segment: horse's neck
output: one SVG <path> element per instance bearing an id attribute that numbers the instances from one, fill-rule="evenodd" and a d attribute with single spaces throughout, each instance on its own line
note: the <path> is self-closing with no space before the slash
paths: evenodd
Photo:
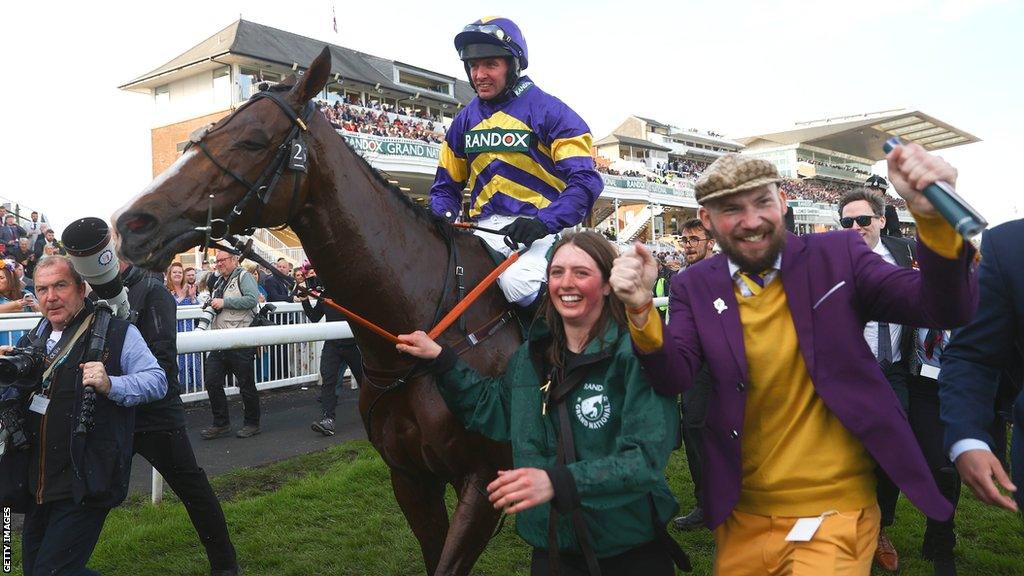
<path id="1" fill-rule="evenodd" d="M 310 171 L 311 198 L 293 224 L 306 252 L 333 299 L 354 312 L 395 333 L 424 329 L 423 323 L 429 321 L 437 304 L 448 259 L 447 248 L 428 219 L 416 215 L 413 208 L 374 176 L 367 165 L 336 136 L 337 143 L 323 137 L 319 157 L 324 165 Z M 370 353 L 375 346 L 381 354 L 394 353 L 393 347 L 381 338 L 374 336 L 365 340 Z"/>

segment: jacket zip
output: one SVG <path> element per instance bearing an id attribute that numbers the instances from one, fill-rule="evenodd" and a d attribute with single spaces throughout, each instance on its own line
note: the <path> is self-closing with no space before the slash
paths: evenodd
<path id="1" fill-rule="evenodd" d="M 46 432 L 47 414 L 43 414 L 41 419 L 40 430 L 40 444 L 39 479 L 36 494 L 36 503 L 40 505 L 43 504 L 43 498 L 45 483 L 45 465 L 46 443 Z"/>

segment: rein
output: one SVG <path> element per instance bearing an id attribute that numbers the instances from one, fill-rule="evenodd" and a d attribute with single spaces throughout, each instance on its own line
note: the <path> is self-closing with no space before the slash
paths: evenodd
<path id="1" fill-rule="evenodd" d="M 440 302 L 435 317 L 435 325 L 427 334 L 435 340 L 456 321 L 497 279 L 506 269 L 518 260 L 521 252 L 514 252 L 486 276 L 438 322 L 436 316 L 440 314 L 441 306 Z M 384 328 L 332 300 L 320 291 L 306 287 L 298 287 L 297 292 L 301 295 L 317 298 L 344 315 L 350 320 L 394 344 L 400 343 L 398 337 Z M 237 253 L 259 264 L 270 271 L 275 276 L 289 281 L 290 277 L 284 274 L 252 249 L 252 241 L 243 242 L 233 235 L 227 235 L 224 239 L 232 242 L 232 248 L 214 242 L 210 246 L 230 252 Z M 495 319 L 485 325 L 479 332 L 490 329 Z M 476 333 L 466 336 L 471 342 Z M 451 276 L 446 274 L 446 284 L 444 292 L 447 292 L 447 278 Z M 503 318 L 504 314 L 497 318 Z"/>

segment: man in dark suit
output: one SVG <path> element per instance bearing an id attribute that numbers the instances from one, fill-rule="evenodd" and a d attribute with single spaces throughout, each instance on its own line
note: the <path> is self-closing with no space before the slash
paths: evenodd
<path id="1" fill-rule="evenodd" d="M 939 416 L 937 384 L 930 366 L 938 366 L 943 346 L 942 331 L 918 330 L 914 327 L 872 321 L 865 326 L 865 338 L 897 395 L 940 491 L 955 507 L 959 499 L 959 480 L 942 450 L 943 429 Z M 843 228 L 852 228 L 858 232 L 868 246 L 888 263 L 907 268 L 916 266 L 916 243 L 907 239 L 882 235 L 888 221 L 884 215 L 885 197 L 872 190 L 859 189 L 846 194 L 839 202 L 840 223 Z M 899 569 L 898 552 L 884 531 L 894 523 L 899 489 L 881 468 L 876 467 L 877 482 L 876 492 L 881 512 L 881 529 L 874 562 L 884 569 L 895 572 Z M 925 557 L 933 562 L 936 575 L 956 574 L 954 559 L 955 534 L 953 520 L 942 521 L 928 519 L 922 549 Z"/>
<path id="2" fill-rule="evenodd" d="M 776 187 L 780 178 L 773 164 L 747 156 L 725 155 L 708 168 L 695 186 L 700 215 L 724 252 L 673 278 L 669 326 L 663 326 L 651 308 L 651 291 L 657 268 L 647 249 L 639 244 L 618 258 L 609 281 L 627 308 L 634 345 L 656 391 L 674 395 L 691 387 L 700 365 L 706 361 L 715 383 L 709 403 L 705 431 L 705 518 L 716 537 L 716 573 L 735 575 L 788 574 L 869 574 L 881 520 L 874 490 L 874 462 L 881 466 L 913 503 L 930 517 L 947 521 L 954 509 L 940 493 L 896 397 L 863 337 L 864 324 L 870 320 L 938 328 L 962 325 L 970 320 L 978 300 L 972 251 L 919 191 L 937 180 L 955 185 L 956 169 L 916 144 L 896 147 L 887 157 L 890 179 L 916 218 L 921 239 L 918 245 L 920 271 L 889 265 L 849 231 L 799 236 L 786 233 L 782 222 L 786 198 Z M 786 539 L 792 528 L 814 525 L 795 542 Z"/>
<path id="3" fill-rule="evenodd" d="M 908 268 L 913 266 L 916 258 L 914 253 L 915 243 L 908 239 L 881 235 L 886 225 L 884 191 L 887 184 L 882 176 L 871 176 L 867 183 L 875 188 L 863 188 L 850 191 L 841 198 L 838 205 L 841 228 L 855 230 L 870 248 L 888 263 Z M 913 328 L 884 322 L 871 321 L 866 324 L 864 332 L 865 339 L 906 413 L 909 409 L 908 362 L 912 348 Z M 880 467 L 876 467 L 877 488 L 876 492 L 881 513 L 881 527 L 878 544 L 875 554 L 875 563 L 886 570 L 894 572 L 899 569 L 898 553 L 884 530 L 893 524 L 900 490 Z"/>
<path id="4" fill-rule="evenodd" d="M 291 264 L 283 257 L 277 260 L 274 267 L 280 272 L 289 278 L 282 278 L 272 274 L 267 277 L 264 282 L 264 287 L 267 293 L 266 298 L 268 302 L 291 302 L 292 298 L 291 291 L 295 283 L 291 278 Z"/>
<path id="5" fill-rule="evenodd" d="M 953 332 L 951 340 L 945 349 L 939 374 L 941 415 L 945 426 L 945 446 L 962 479 L 979 499 L 991 505 L 1017 511 L 1024 505 L 1024 495 L 1017 488 L 1024 480 L 1024 395 L 1018 395 L 1013 410 L 1015 427 L 1011 453 L 1012 482 L 991 449 L 993 442 L 990 430 L 1001 372 L 1014 364 L 1016 351 L 1024 345 L 1024 259 L 1020 248 L 1024 241 L 1024 218 L 1006 223 L 985 232 L 981 244 L 981 263 L 979 271 L 980 305 L 977 314 L 970 324 Z M 1000 492 L 1000 487 L 1016 495 L 1012 498 Z"/>

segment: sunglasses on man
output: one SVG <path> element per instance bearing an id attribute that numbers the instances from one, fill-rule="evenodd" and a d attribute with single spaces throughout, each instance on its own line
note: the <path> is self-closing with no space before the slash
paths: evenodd
<path id="1" fill-rule="evenodd" d="M 861 216 L 849 217 L 842 217 L 839 222 L 842 228 L 851 229 L 855 221 L 859 227 L 863 228 L 869 226 L 874 218 L 881 218 L 880 216 L 872 215 L 859 215 Z"/>

